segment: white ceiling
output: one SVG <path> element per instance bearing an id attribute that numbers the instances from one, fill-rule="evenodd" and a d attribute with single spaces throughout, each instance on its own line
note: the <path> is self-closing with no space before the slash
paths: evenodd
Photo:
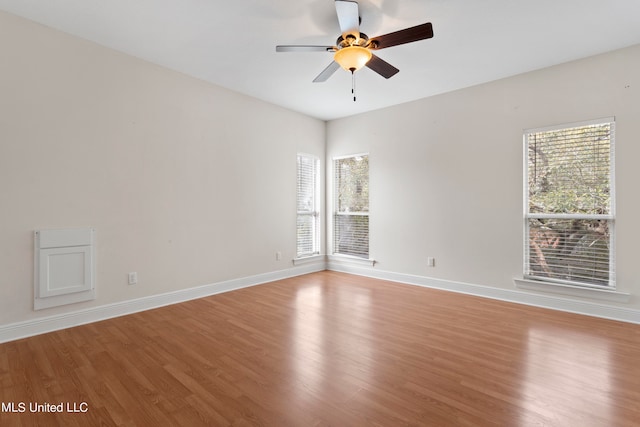
<path id="1" fill-rule="evenodd" d="M 640 0 L 360 0 L 361 31 L 373 37 L 427 22 L 433 23 L 435 38 L 377 51 L 378 56 L 400 69 L 400 73 L 387 80 L 366 68 L 356 73 L 357 103 L 351 98 L 351 75 L 340 69 L 325 83 L 311 82 L 332 60 L 332 53 L 275 53 L 275 46 L 281 44 L 306 44 L 333 45 L 340 32 L 333 0 L 0 0 L 0 9 L 227 88 L 324 120 L 330 120 L 405 102 L 640 43 Z"/>

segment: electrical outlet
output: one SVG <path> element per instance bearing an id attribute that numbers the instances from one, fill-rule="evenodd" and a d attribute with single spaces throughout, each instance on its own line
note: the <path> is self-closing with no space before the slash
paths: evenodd
<path id="1" fill-rule="evenodd" d="M 427 260 L 427 265 L 430 267 L 435 267 L 435 258 L 433 257 L 428 257 Z"/>
<path id="2" fill-rule="evenodd" d="M 138 281 L 137 272 L 131 272 L 129 273 L 128 274 L 128 284 L 131 285 L 137 284 Z"/>
<path id="3" fill-rule="evenodd" d="M 282 253 L 280 251 L 276 251 L 276 260 L 279 261 L 282 259 Z"/>

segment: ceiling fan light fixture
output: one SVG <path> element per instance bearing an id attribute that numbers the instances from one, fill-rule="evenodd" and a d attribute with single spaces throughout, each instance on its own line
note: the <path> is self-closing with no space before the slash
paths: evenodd
<path id="1" fill-rule="evenodd" d="M 364 67 L 371 58 L 373 54 L 367 49 L 360 46 L 349 46 L 338 50 L 334 55 L 334 60 L 344 69 L 348 71 L 354 72 Z"/>

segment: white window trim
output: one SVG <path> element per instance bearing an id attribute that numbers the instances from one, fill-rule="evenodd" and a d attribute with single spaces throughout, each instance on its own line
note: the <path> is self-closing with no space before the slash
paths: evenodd
<path id="1" fill-rule="evenodd" d="M 565 282 L 558 280 L 526 275 L 521 279 L 514 278 L 515 286 L 526 289 L 541 290 L 569 295 L 582 296 L 592 296 L 597 295 L 602 299 L 617 301 L 629 301 L 629 294 L 616 291 L 617 284 L 614 279 L 615 271 L 615 209 L 616 205 L 615 194 L 615 116 L 611 116 L 592 120 L 567 123 L 544 127 L 523 129 L 523 196 L 524 240 L 523 267 L 527 265 L 529 257 L 529 251 L 526 242 L 528 238 L 528 219 L 543 218 L 590 219 L 609 220 L 611 229 L 611 242 L 609 255 L 610 265 L 610 285 L 592 285 L 581 283 Z M 527 134 L 541 132 L 547 132 L 571 128 L 602 124 L 609 123 L 613 124 L 614 134 L 614 141 L 611 146 L 610 163 L 610 206 L 610 214 L 603 215 L 555 214 L 529 213 L 528 198 L 529 187 L 528 180 L 528 145 Z M 610 297 L 602 297 L 607 294 Z"/>
<path id="2" fill-rule="evenodd" d="M 341 263 L 359 265 L 373 267 L 376 263 L 375 259 L 369 258 L 363 258 L 345 254 L 335 253 L 327 256 L 328 260 L 332 262 L 337 262 Z"/>
<path id="3" fill-rule="evenodd" d="M 365 156 L 369 157 L 369 165 L 371 160 L 369 151 L 331 157 L 331 168 L 330 175 L 327 176 L 327 182 L 330 182 L 331 197 L 330 198 L 330 207 L 331 213 L 329 216 L 331 223 L 327 227 L 327 242 L 330 246 L 330 253 L 326 255 L 329 261 L 352 264 L 357 265 L 361 265 L 373 267 L 376 262 L 371 256 L 370 247 L 369 248 L 369 258 L 364 258 L 335 252 L 335 215 L 367 215 L 370 219 L 370 209 L 367 213 L 361 212 L 337 212 L 336 201 L 335 174 L 335 164 L 336 160 Z"/>
<path id="4" fill-rule="evenodd" d="M 357 157 L 370 156 L 370 153 L 366 152 L 359 152 L 361 153 L 357 153 L 346 155 L 336 156 L 332 157 L 332 165 L 336 164 L 335 163 L 335 160 L 339 160 L 344 159 Z"/>
<path id="5" fill-rule="evenodd" d="M 320 262 L 325 262 L 327 257 L 325 256 L 327 255 L 316 254 L 318 255 L 313 255 L 296 258 L 295 257 L 292 261 L 294 266 L 304 265 L 309 264 Z"/>
<path id="6" fill-rule="evenodd" d="M 517 288 L 558 294 L 562 295 L 582 297 L 617 302 L 629 302 L 631 298 L 630 294 L 618 291 L 611 288 L 596 287 L 588 287 L 584 285 L 577 286 L 547 281 L 522 278 L 514 278 L 513 280 Z"/>
<path id="7" fill-rule="evenodd" d="M 315 187 L 314 204 L 315 212 L 307 215 L 313 215 L 316 219 L 317 223 L 316 225 L 317 229 L 314 237 L 316 250 L 314 253 L 299 256 L 297 252 L 297 247 L 298 245 L 296 232 L 296 255 L 293 261 L 295 265 L 315 261 L 325 257 L 321 254 L 322 244 L 321 240 L 322 236 L 322 216 L 321 212 L 322 208 L 321 185 L 321 165 L 320 158 L 316 155 L 300 152 L 296 156 L 296 163 L 299 156 L 305 157 L 315 160 L 317 169 Z M 297 189 L 296 192 L 296 223 L 300 212 L 297 211 Z M 298 177 L 296 171 L 296 184 L 297 186 Z"/>

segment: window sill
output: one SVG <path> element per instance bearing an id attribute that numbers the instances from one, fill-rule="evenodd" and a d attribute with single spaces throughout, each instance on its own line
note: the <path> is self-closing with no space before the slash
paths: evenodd
<path id="1" fill-rule="evenodd" d="M 293 265 L 302 265 L 319 262 L 323 262 L 327 260 L 325 255 L 312 255 L 310 256 L 303 257 L 299 258 L 292 259 Z"/>
<path id="2" fill-rule="evenodd" d="M 618 302 L 629 302 L 631 295 L 629 294 L 607 289 L 599 289 L 567 285 L 541 281 L 526 279 L 513 278 L 514 282 L 517 288 L 554 293 L 563 295 L 583 297 Z"/>
<path id="3" fill-rule="evenodd" d="M 366 259 L 353 256 L 337 254 L 333 254 L 328 256 L 329 261 L 343 263 L 351 264 L 362 265 L 373 267 L 376 261 L 372 259 Z"/>

